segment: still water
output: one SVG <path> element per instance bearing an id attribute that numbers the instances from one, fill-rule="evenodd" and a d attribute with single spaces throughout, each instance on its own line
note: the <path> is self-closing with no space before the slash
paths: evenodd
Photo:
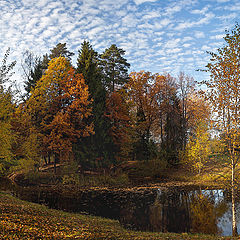
<path id="1" fill-rule="evenodd" d="M 47 205 L 48 207 L 73 212 L 78 212 L 86 214 L 90 214 L 119 220 L 124 227 L 136 230 L 145 231 L 174 232 L 180 233 L 185 232 L 213 234 L 217 235 L 226 236 L 231 235 L 231 202 L 227 191 L 219 190 L 203 190 L 198 187 L 185 188 L 181 187 L 170 188 L 163 190 L 156 188 L 152 189 L 148 188 L 141 190 L 126 190 L 122 189 L 102 190 L 92 190 L 88 189 L 76 191 L 65 191 L 39 187 L 29 188 L 23 188 L 19 189 L 17 195 L 22 199 Z M 240 209 L 239 204 L 237 206 L 237 216 Z M 240 231 L 240 224 L 238 228 Z"/>
<path id="2" fill-rule="evenodd" d="M 127 207 L 120 213 L 120 222 L 127 227 L 139 230 L 145 230 L 167 232 L 183 232 L 202 233 L 226 236 L 231 235 L 231 204 L 227 193 L 222 190 L 205 190 L 197 189 L 193 190 L 179 189 L 161 191 L 160 189 L 157 189 L 155 199 L 153 203 L 144 209 L 138 206 L 138 204 Z M 239 206 L 237 206 L 237 213 L 239 209 Z"/>

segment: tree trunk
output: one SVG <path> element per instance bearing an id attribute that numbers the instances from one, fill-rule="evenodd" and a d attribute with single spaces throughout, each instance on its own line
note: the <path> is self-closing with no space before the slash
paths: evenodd
<path id="1" fill-rule="evenodd" d="M 235 237 L 238 235 L 236 221 L 236 216 L 235 199 L 235 167 L 234 158 L 232 158 L 232 179 L 231 183 L 232 197 L 232 236 Z"/>
<path id="2" fill-rule="evenodd" d="M 59 163 L 59 154 L 55 153 L 54 162 L 54 172 L 56 175 L 56 163 Z"/>
<path id="3" fill-rule="evenodd" d="M 47 165 L 47 161 L 46 156 L 42 157 L 44 158 L 45 164 L 46 165 Z"/>

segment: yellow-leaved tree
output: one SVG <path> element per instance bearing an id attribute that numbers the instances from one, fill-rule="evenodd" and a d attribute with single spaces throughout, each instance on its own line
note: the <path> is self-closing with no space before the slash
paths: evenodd
<path id="1" fill-rule="evenodd" d="M 188 163 L 192 166 L 194 170 L 197 170 L 199 174 L 200 174 L 204 166 L 209 158 L 210 152 L 211 154 L 210 143 L 210 136 L 208 132 L 208 128 L 206 122 L 205 122 L 200 121 L 196 127 L 195 133 L 191 136 L 187 144 L 186 149 L 186 159 Z"/>
<path id="2" fill-rule="evenodd" d="M 204 83 L 209 87 L 206 95 L 207 98 L 211 103 L 215 118 L 215 126 L 218 130 L 222 139 L 225 144 L 226 158 L 231 169 L 231 181 L 232 203 L 232 232 L 233 236 L 237 235 L 235 200 L 236 188 L 237 184 L 236 177 L 236 172 L 240 157 L 240 132 L 239 128 L 240 124 L 240 27 L 237 23 L 235 27 L 231 32 L 227 32 L 224 38 L 225 42 L 225 46 L 217 50 L 217 53 L 209 52 L 211 56 L 210 63 L 208 63 L 206 71 L 210 73 L 210 79 Z"/>

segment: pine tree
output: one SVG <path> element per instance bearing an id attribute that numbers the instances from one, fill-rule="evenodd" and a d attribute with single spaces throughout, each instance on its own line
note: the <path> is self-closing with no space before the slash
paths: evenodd
<path id="1" fill-rule="evenodd" d="M 81 46 L 81 47 L 77 61 L 77 72 L 83 74 L 85 81 L 89 88 L 90 97 L 93 100 L 92 105 L 92 116 L 87 120 L 94 124 L 94 130 L 95 134 L 81 140 L 75 147 L 75 152 L 80 160 L 82 165 L 86 167 L 101 167 L 109 165 L 112 162 L 114 162 L 114 154 L 112 154 L 113 146 L 113 142 L 111 138 L 108 133 L 110 128 L 110 120 L 104 116 L 106 101 L 106 91 L 103 85 L 102 80 L 103 78 L 100 70 L 98 66 L 98 55 L 93 49 L 89 42 L 84 41 Z"/>
<path id="2" fill-rule="evenodd" d="M 106 88 L 109 92 L 113 92 L 120 87 L 125 83 L 128 82 L 129 77 L 128 74 L 128 68 L 131 66 L 123 56 L 125 55 L 125 51 L 123 49 L 119 48 L 114 44 L 109 47 L 111 48 L 106 49 L 102 55 L 101 53 L 100 67 L 101 65 L 102 72 L 104 76 L 104 84 Z"/>

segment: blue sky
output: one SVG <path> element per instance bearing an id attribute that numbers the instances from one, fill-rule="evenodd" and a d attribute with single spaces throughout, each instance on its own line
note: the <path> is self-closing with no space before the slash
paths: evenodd
<path id="1" fill-rule="evenodd" d="M 192 76 L 197 80 L 201 80 L 207 76 L 203 73 L 195 71 L 196 69 L 203 68 L 209 60 L 209 56 L 205 51 L 214 51 L 219 47 L 223 46 L 224 42 L 223 38 L 226 29 L 232 29 L 239 20 L 240 12 L 240 2 L 236 0 L 122 0 L 1 0 L 0 5 L 1 12 L 0 25 L 0 58 L 1 60 L 5 51 L 10 46 L 12 60 L 17 60 L 18 64 L 15 69 L 17 78 L 20 78 L 21 54 L 28 49 L 37 54 L 41 55 L 46 53 L 59 42 L 66 42 L 69 49 L 75 53 L 72 63 L 76 62 L 77 53 L 84 39 L 89 40 L 95 50 L 101 52 L 112 44 L 122 48 L 126 51 L 126 57 L 131 66 L 131 71 L 143 70 L 162 73 L 166 71 L 176 77 L 180 70 Z"/>

